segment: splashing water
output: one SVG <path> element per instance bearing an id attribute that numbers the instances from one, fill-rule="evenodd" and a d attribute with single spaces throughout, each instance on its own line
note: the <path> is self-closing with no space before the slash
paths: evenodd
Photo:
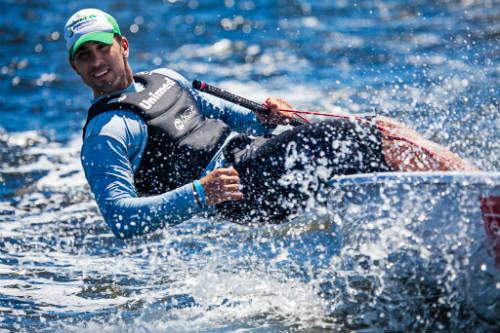
<path id="1" fill-rule="evenodd" d="M 486 192 L 498 196 L 500 160 L 498 103 L 500 4 L 495 1 L 303 1 L 153 1 L 146 4 L 129 1 L 2 1 L 0 5 L 6 9 L 0 23 L 0 332 L 250 332 L 269 332 L 494 331 L 499 330 L 499 276 L 484 229 L 478 198 Z M 310 212 L 282 226 L 249 228 L 200 217 L 130 242 L 115 239 L 101 218 L 85 180 L 79 161 L 81 128 L 91 96 L 68 65 L 62 35 L 65 18 L 82 7 L 99 7 L 114 14 L 133 47 L 130 62 L 135 72 L 165 65 L 192 79 L 202 79 L 258 101 L 270 95 L 284 97 L 296 107 L 324 112 L 357 114 L 370 112 L 394 117 L 420 131 L 426 137 L 447 146 L 493 176 L 486 179 L 455 175 L 454 182 L 415 176 L 371 181 L 370 185 L 338 181 L 336 187 L 307 204 Z M 310 184 L 331 176 L 325 168 L 316 173 L 295 175 Z"/>

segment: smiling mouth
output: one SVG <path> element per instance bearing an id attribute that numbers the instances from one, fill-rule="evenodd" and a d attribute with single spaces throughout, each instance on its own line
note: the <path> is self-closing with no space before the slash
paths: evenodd
<path id="1" fill-rule="evenodd" d="M 109 69 L 106 69 L 102 70 L 98 72 L 93 73 L 92 75 L 93 77 L 98 79 L 106 75 L 109 71 Z"/>

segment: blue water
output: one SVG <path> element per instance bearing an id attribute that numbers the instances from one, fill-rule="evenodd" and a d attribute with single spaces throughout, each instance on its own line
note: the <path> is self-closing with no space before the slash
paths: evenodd
<path id="1" fill-rule="evenodd" d="M 404 331 L 499 331 L 500 320 L 480 314 L 473 299 L 448 298 L 461 287 L 452 280 L 438 292 L 447 294 L 440 299 L 431 280 L 418 287 L 409 312 L 400 296 L 383 293 L 385 298 L 362 298 L 384 289 L 384 282 L 394 284 L 393 269 L 376 268 L 376 289 L 364 280 L 356 297 L 344 300 L 346 288 L 334 273 L 341 256 L 357 255 L 340 252 L 340 237 L 330 217 L 286 227 L 255 230 L 201 217 L 137 240 L 123 241 L 114 238 L 100 217 L 80 166 L 81 129 L 91 95 L 68 65 L 62 34 L 64 23 L 73 12 L 84 7 L 97 7 L 114 14 L 131 44 L 130 64 L 135 72 L 165 65 L 184 74 L 189 79 L 202 79 L 259 101 L 270 95 L 285 98 L 298 108 L 336 113 L 375 113 L 394 117 L 419 130 L 424 136 L 447 146 L 485 171 L 500 171 L 500 84 L 500 2 L 491 0 L 447 1 L 424 0 L 332 1 L 171 0 L 142 2 L 128 1 L 26 1 L 0 0 L 0 265 L 0 332 L 304 332 L 357 331 L 361 332 Z M 363 308 L 345 306 L 350 299 L 378 309 L 379 317 L 366 318 Z M 379 316 L 390 302 L 391 310 L 400 309 L 398 317 Z M 414 249 L 396 253 L 387 253 L 388 257 L 411 257 Z M 403 276 L 399 294 L 406 289 Z M 393 211 L 396 219 L 408 218 Z M 391 281 L 383 280 L 391 272 Z"/>

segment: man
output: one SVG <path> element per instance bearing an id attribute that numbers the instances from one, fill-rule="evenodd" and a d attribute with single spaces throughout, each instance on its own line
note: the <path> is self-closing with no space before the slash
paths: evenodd
<path id="1" fill-rule="evenodd" d="M 150 232 L 164 226 L 177 224 L 201 212 L 214 211 L 227 219 L 242 223 L 259 222 L 279 222 L 303 209 L 308 197 L 315 194 L 333 175 L 401 170 L 432 170 L 465 169 L 457 156 L 441 147 L 423 140 L 416 132 L 402 139 L 401 135 L 407 128 L 387 118 L 362 121 L 336 119 L 295 127 L 276 135 L 271 135 L 276 126 L 288 124 L 292 116 L 278 109 L 291 107 L 284 100 L 268 98 L 264 103 L 271 111 L 268 116 L 256 115 L 243 108 L 194 91 L 185 78 L 173 71 L 163 68 L 134 76 L 128 62 L 129 44 L 113 16 L 96 9 L 85 9 L 77 12 L 65 23 L 65 38 L 71 67 L 93 91 L 94 97 L 84 129 L 81 157 L 83 168 L 102 215 L 117 237 L 126 238 Z M 437 158 L 417 144 L 418 140 L 442 151 Z"/>

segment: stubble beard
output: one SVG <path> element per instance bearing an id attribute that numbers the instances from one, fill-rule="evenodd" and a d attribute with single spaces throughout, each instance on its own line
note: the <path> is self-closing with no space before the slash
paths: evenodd
<path id="1" fill-rule="evenodd" d="M 126 88 L 128 84 L 127 79 L 127 63 L 124 57 L 122 59 L 123 63 L 123 67 L 119 69 L 109 68 L 112 76 L 109 80 L 101 81 L 102 82 L 97 81 L 93 81 L 93 85 L 92 87 L 95 96 L 98 96 L 115 92 Z"/>

